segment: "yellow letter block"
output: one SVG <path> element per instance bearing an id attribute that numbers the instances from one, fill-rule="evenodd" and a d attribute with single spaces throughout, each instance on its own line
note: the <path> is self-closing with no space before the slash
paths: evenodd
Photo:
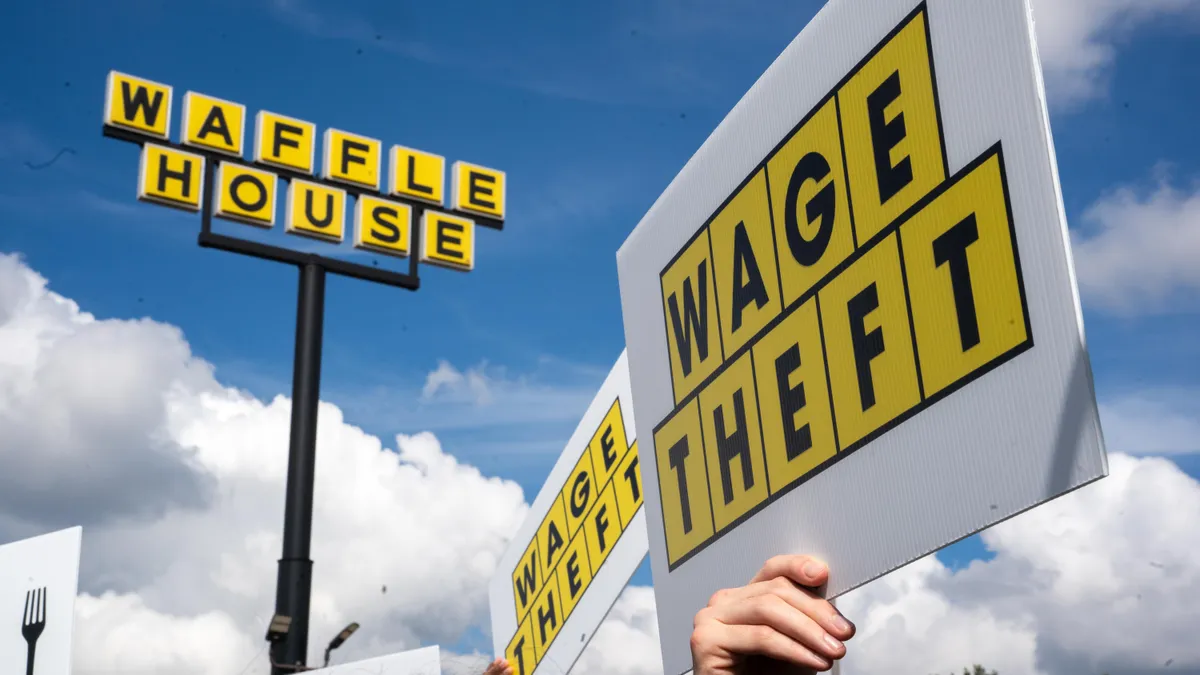
<path id="1" fill-rule="evenodd" d="M 541 588 L 541 581 L 545 576 L 544 566 L 540 563 L 540 558 L 536 537 L 529 545 L 520 560 L 513 574 L 514 599 L 518 622 L 526 614 Z"/>
<path id="2" fill-rule="evenodd" d="M 439 206 L 444 204 L 445 161 L 442 156 L 396 145 L 391 148 L 390 159 L 390 192 L 395 196 L 406 197 Z"/>
<path id="3" fill-rule="evenodd" d="M 708 226 L 711 242 L 724 352 L 731 354 L 735 352 L 780 312 L 779 285 L 767 192 L 765 171 L 761 170 L 721 209 Z"/>
<path id="4" fill-rule="evenodd" d="M 700 409 L 707 462 L 709 489 L 712 505 L 715 530 L 720 531 L 764 501 L 769 495 L 764 461 L 751 355 L 748 351 L 736 360 L 699 394 Z"/>
<path id="5" fill-rule="evenodd" d="M 789 307 L 803 296 L 855 250 L 835 101 L 831 97 L 783 146 L 768 162 L 767 170 L 770 181 L 774 225 L 785 306 Z"/>
<path id="6" fill-rule="evenodd" d="M 289 186 L 285 226 L 286 232 L 334 242 L 341 242 L 344 238 L 346 191 L 311 182 L 299 180 L 292 180 Z"/>
<path id="7" fill-rule="evenodd" d="M 315 124 L 265 111 L 257 113 L 254 146 L 254 162 L 287 169 L 311 175 L 314 169 L 315 155 Z"/>
<path id="8" fill-rule="evenodd" d="M 941 132 L 935 100 L 931 57 L 928 47 L 926 13 L 922 11 L 915 14 L 837 93 L 844 135 L 847 165 L 858 243 L 861 247 L 946 178 Z"/>
<path id="9" fill-rule="evenodd" d="M 714 533 L 710 503 L 698 398 L 694 398 L 654 432 L 655 452 L 669 563 L 673 564 L 707 541 Z"/>
<path id="10" fill-rule="evenodd" d="M 618 506 L 621 514 L 622 528 L 627 528 L 637 511 L 643 504 L 642 484 L 638 454 L 638 444 L 636 440 L 621 460 L 614 478 L 614 482 Z"/>
<path id="11" fill-rule="evenodd" d="M 816 299 L 812 297 L 774 328 L 754 346 L 754 365 L 762 419 L 764 444 L 769 483 L 773 494 L 781 491 L 835 455 L 837 450 Z"/>
<path id="12" fill-rule="evenodd" d="M 480 166 L 458 160 L 452 167 L 452 209 L 501 220 L 505 218 L 506 176 L 505 172 Z"/>
<path id="13" fill-rule="evenodd" d="M 322 176 L 326 179 L 375 190 L 381 189 L 382 145 L 379 140 L 335 129 L 327 129 L 324 136 L 324 148 L 322 168 Z"/>
<path id="14" fill-rule="evenodd" d="M 548 582 L 550 572 L 557 566 L 569 542 L 569 537 L 563 501 L 559 493 L 539 528 L 536 541 L 538 549 L 541 553 L 543 577 Z"/>
<path id="15" fill-rule="evenodd" d="M 199 211 L 204 191 L 204 172 L 205 160 L 203 156 L 149 143 L 145 143 L 142 149 L 138 183 L 138 199 L 191 211 Z"/>
<path id="16" fill-rule="evenodd" d="M 422 215 L 422 223 L 421 262 L 462 271 L 471 271 L 474 266 L 475 240 L 475 223 L 471 220 L 458 216 L 427 210 Z"/>
<path id="17" fill-rule="evenodd" d="M 558 578 L 560 585 L 560 595 L 564 620 L 569 616 L 590 584 L 594 571 L 591 566 L 585 536 L 575 536 L 568 548 L 561 563 L 558 567 Z"/>
<path id="18" fill-rule="evenodd" d="M 515 675 L 530 675 L 537 664 L 537 660 L 532 631 L 533 616 L 529 616 L 523 621 L 506 649 L 505 658 L 513 669 Z"/>
<path id="19" fill-rule="evenodd" d="M 168 141 L 173 90 L 171 86 L 127 75 L 114 70 L 108 74 L 104 115 L 104 125 L 125 129 Z"/>
<path id="20" fill-rule="evenodd" d="M 844 449 L 874 433 L 921 401 L 896 234 L 893 233 L 871 249 L 822 289 L 819 296 L 839 438 Z"/>
<path id="21" fill-rule="evenodd" d="M 227 219 L 269 228 L 275 223 L 276 206 L 277 175 L 266 171 L 228 162 L 222 162 L 217 166 L 216 179 L 218 190 L 214 214 Z"/>
<path id="22" fill-rule="evenodd" d="M 716 293 L 713 285 L 714 271 L 710 253 L 709 229 L 705 227 L 668 266 L 660 276 L 675 403 L 679 403 L 723 362 L 724 356 L 718 325 Z"/>
<path id="23" fill-rule="evenodd" d="M 412 210 L 408 205 L 366 195 L 357 197 L 354 215 L 355 247 L 398 257 L 406 257 L 409 253 L 411 234 Z"/>
<path id="24" fill-rule="evenodd" d="M 598 485 L 604 485 L 617 469 L 618 463 L 628 448 L 626 431 L 624 426 L 619 397 L 610 407 L 588 446 L 592 459 L 592 464 L 595 469 Z"/>
<path id="25" fill-rule="evenodd" d="M 235 103 L 189 91 L 184 95 L 181 139 L 184 144 L 216 151 L 241 158 L 244 151 L 245 123 L 245 105 Z"/>
<path id="26" fill-rule="evenodd" d="M 926 395 L 931 396 L 957 382 L 1029 340 L 1023 296 L 999 153 L 993 152 L 985 155 L 977 166 L 942 193 L 900 228 L 920 364 Z"/>

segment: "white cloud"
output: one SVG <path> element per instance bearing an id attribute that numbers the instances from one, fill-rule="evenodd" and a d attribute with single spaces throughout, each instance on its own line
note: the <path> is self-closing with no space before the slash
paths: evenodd
<path id="1" fill-rule="evenodd" d="M 212 611 L 193 616 L 177 616 L 152 610 L 135 594 L 120 595 L 109 592 L 98 597 L 84 594 L 76 599 L 76 629 L 74 634 L 75 672 L 110 673 L 137 673 L 168 672 L 184 675 L 207 675 L 211 673 L 239 673 L 248 663 L 247 655 L 260 651 L 262 647 L 251 640 L 227 613 Z"/>
<path id="2" fill-rule="evenodd" d="M 12 256 L 0 256 L 0 429 L 0 542 L 86 520 L 75 659 L 79 674 L 176 672 L 215 675 L 265 672 L 262 635 L 272 609 L 286 466 L 289 401 L 282 396 L 266 402 L 219 384 L 210 366 L 193 355 L 177 329 L 150 321 L 99 320 L 47 288 L 47 282 Z M 844 675 L 875 672 L 946 673 L 977 661 L 1006 675 L 1157 672 L 1168 659 L 1173 673 L 1200 673 L 1200 646 L 1188 633 L 1200 590 L 1200 486 L 1167 460 L 1112 454 L 1111 477 L 993 528 L 982 536 L 996 556 L 953 573 L 930 556 L 842 598 L 841 607 L 860 627 Z M 341 662 L 425 645 L 454 643 L 468 629 L 486 627 L 486 582 L 528 508 L 517 485 L 486 476 L 448 455 L 430 433 L 396 437 L 396 452 L 346 422 L 337 406 L 321 404 L 313 549 L 314 577 L 311 663 L 330 636 L 352 619 L 364 626 L 336 655 Z M 577 665 L 577 672 L 637 675 L 661 672 L 652 590 L 634 586 L 625 591 Z M 1104 423 L 1111 447 L 1133 453 L 1180 451 L 1194 434 L 1196 415 L 1176 391 L 1123 396 L 1104 405 Z M 445 653 L 447 675 L 478 673 L 488 656 Z"/>
<path id="3" fill-rule="evenodd" d="M 12 256 L 0 256 L 0 430 L 0 542 L 79 522 L 85 523 L 75 661 L 77 673 L 187 673 L 229 675 L 252 663 L 249 673 L 265 673 L 262 637 L 273 607 L 285 481 L 290 402 L 281 396 L 267 402 L 219 385 L 210 366 L 192 355 L 178 329 L 151 321 L 98 320 L 46 288 L 46 281 Z M 396 437 L 396 451 L 385 450 L 382 441 L 346 423 L 337 406 L 320 405 L 312 556 L 314 560 L 310 664 L 330 637 L 352 619 L 363 627 L 336 655 L 344 661 L 435 643 L 451 643 L 486 620 L 486 585 L 503 550 L 529 508 L 518 485 L 486 476 L 444 452 L 437 439 L 428 433 Z"/>
<path id="4" fill-rule="evenodd" d="M 1129 393 L 1100 403 L 1101 420 L 1107 447 L 1111 450 L 1123 451 L 1136 455 L 1168 455 L 1200 452 L 1200 391 L 1190 388 L 1171 388 L 1159 390 L 1148 390 Z"/>
<path id="5" fill-rule="evenodd" d="M 1108 478 L 990 528 L 981 536 L 995 557 L 953 572 L 931 555 L 841 597 L 838 607 L 859 627 L 842 668 L 843 675 L 956 673 L 977 662 L 1004 675 L 1070 675 L 1112 673 L 1139 675 L 1162 672 L 1200 674 L 1200 645 L 1192 635 L 1196 608 L 1200 601 L 1200 485 L 1167 459 L 1111 454 Z M 651 589 L 630 587 L 598 634 L 581 660 L 588 672 L 662 674 L 657 652 L 643 647 L 658 642 Z"/>
<path id="6" fill-rule="evenodd" d="M 365 424 L 404 429 L 418 425 L 443 435 L 454 433 L 470 435 L 472 442 L 471 450 L 495 454 L 559 452 L 609 370 L 575 364 L 544 357 L 530 370 L 517 373 L 485 361 L 463 369 L 444 359 L 426 375 L 423 385 L 417 389 L 404 383 L 327 390 L 329 397 Z"/>
<path id="7" fill-rule="evenodd" d="M 477 405 L 486 405 L 493 401 L 489 384 L 490 379 L 485 372 L 486 363 L 469 369 L 464 373 L 445 360 L 440 360 L 437 369 L 428 373 L 422 393 L 422 400 L 429 401 L 441 394 L 461 401 L 464 397 Z"/>
<path id="8" fill-rule="evenodd" d="M 1198 307 L 1193 299 L 1200 287 L 1200 208 L 1200 183 L 1182 191 L 1169 184 L 1160 171 L 1155 189 L 1147 195 L 1130 186 L 1120 187 L 1104 195 L 1083 213 L 1084 227 L 1072 230 L 1072 249 L 1076 264 L 1078 282 L 1085 302 L 1114 313 L 1126 315 L 1173 312 Z"/>
<path id="9" fill-rule="evenodd" d="M 1106 92 L 1108 69 L 1116 58 L 1117 45 L 1133 28 L 1159 18 L 1194 15 L 1200 4 L 1199 0 L 1033 0 L 1038 47 L 1046 78 L 1047 93 L 1053 103 L 1069 108 Z"/>
<path id="10" fill-rule="evenodd" d="M 595 634 L 571 672 L 580 675 L 655 675 L 662 672 L 658 627 L 652 587 L 630 586 L 624 590 Z"/>
<path id="11" fill-rule="evenodd" d="M 487 667 L 494 659 L 492 655 L 475 652 L 470 654 L 461 654 L 441 648 L 440 653 L 440 665 L 442 675 L 482 675 Z"/>
<path id="12" fill-rule="evenodd" d="M 906 673 L 960 673 L 962 667 L 978 663 L 1007 675 L 1031 675 L 1043 673 L 1036 664 L 1037 631 L 1030 621 L 998 619 L 985 607 L 964 606 L 940 590 L 952 577 L 950 572 L 933 557 L 926 557 L 851 594 L 839 601 L 839 609 L 855 622 L 859 632 L 850 643 L 843 673 L 851 675 L 889 670 Z"/>

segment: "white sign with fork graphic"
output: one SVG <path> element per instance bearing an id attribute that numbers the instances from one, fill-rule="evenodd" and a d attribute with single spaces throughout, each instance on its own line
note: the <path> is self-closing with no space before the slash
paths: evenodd
<path id="1" fill-rule="evenodd" d="M 74 527 L 0 546 L 0 674 L 34 675 L 70 675 L 75 598 L 77 594 L 82 528 Z"/>

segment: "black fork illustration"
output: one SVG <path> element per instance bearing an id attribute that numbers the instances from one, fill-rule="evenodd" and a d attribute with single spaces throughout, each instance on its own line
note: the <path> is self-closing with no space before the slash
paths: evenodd
<path id="1" fill-rule="evenodd" d="M 37 641 L 44 631 L 46 619 L 46 608 L 47 588 L 42 588 L 28 591 L 26 597 L 22 628 L 22 634 L 28 645 L 26 675 L 34 675 L 35 649 Z"/>

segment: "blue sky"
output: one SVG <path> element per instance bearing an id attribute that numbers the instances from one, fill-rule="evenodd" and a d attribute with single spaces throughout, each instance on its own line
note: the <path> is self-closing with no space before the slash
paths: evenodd
<path id="1" fill-rule="evenodd" d="M 195 352 L 216 365 L 218 378 L 266 398 L 289 392 L 297 273 L 292 268 L 196 247 L 197 217 L 135 202 L 138 150 L 100 135 L 105 76 L 111 68 L 175 86 L 176 105 L 191 90 L 339 128 L 508 171 L 510 204 L 505 231 L 480 230 L 477 269 L 468 274 L 426 267 L 417 294 L 334 277 L 327 286 L 323 397 L 342 406 L 349 421 L 382 436 L 432 429 L 451 452 L 486 472 L 517 480 L 531 499 L 623 344 L 614 252 L 653 201 L 738 99 L 819 8 L 819 2 L 678 3 L 666 1 L 589 3 L 326 3 L 291 0 L 217 0 L 201 3 L 43 1 L 0 8 L 0 81 L 0 250 L 21 252 L 56 290 L 101 317 L 149 317 L 181 327 Z M 1198 22 L 1148 14 L 1096 26 L 1090 37 L 1112 53 L 1084 73 L 1084 93 L 1056 96 L 1051 118 L 1068 217 L 1078 237 L 1102 239 L 1105 225 L 1126 227 L 1140 212 L 1195 231 L 1184 206 L 1200 178 L 1200 139 L 1194 122 L 1200 99 Z M 1128 274 L 1121 266 L 1093 271 L 1084 293 L 1086 326 L 1099 398 L 1114 411 L 1120 441 L 1142 442 L 1123 429 L 1176 429 L 1196 421 L 1200 355 L 1195 276 L 1172 275 L 1154 302 L 1113 302 Z M 1109 450 L 1170 452 L 1191 475 L 1200 477 L 1199 442 L 1175 437 L 1148 443 L 1153 448 L 1113 447 Z M 942 551 L 943 560 L 958 566 L 987 553 L 976 537 Z M 427 377 L 444 360 L 460 378 L 428 399 L 421 396 Z M 71 149 L 50 167 L 31 169 L 62 150 Z M 247 235 L 244 226 L 221 224 L 221 230 Z M 1067 66 L 1054 86 L 1079 73 Z M 634 580 L 650 583 L 644 568 Z"/>

